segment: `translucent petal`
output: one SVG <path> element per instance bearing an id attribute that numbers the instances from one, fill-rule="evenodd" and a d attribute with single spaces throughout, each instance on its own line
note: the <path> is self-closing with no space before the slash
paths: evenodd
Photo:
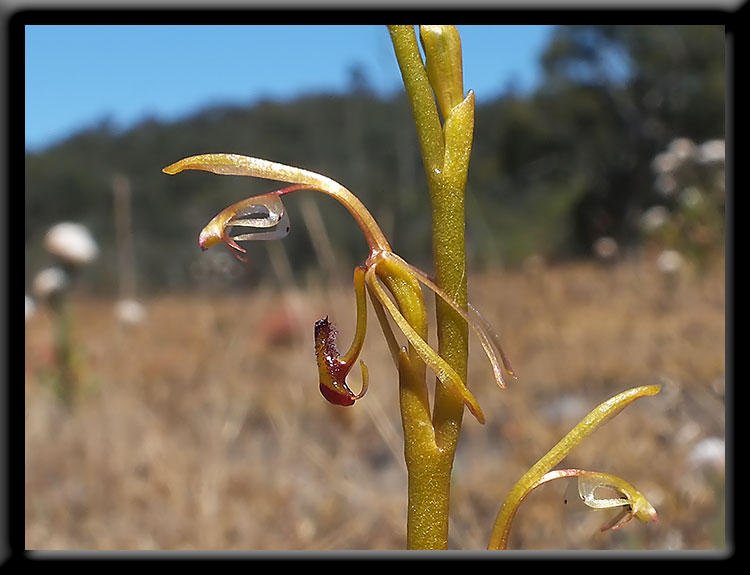
<path id="1" fill-rule="evenodd" d="M 397 262 L 412 272 L 417 278 L 421 282 L 434 292 L 466 320 L 479 338 L 481 344 L 491 363 L 496 380 L 499 386 L 505 388 L 505 383 L 502 368 L 515 380 L 515 375 L 509 360 L 502 349 L 497 335 L 487 320 L 483 317 L 479 311 L 470 304 L 468 306 L 468 312 L 459 306 L 445 291 L 438 287 L 428 275 L 408 263 L 397 255 L 392 253 L 384 253 L 383 256 L 389 260 Z"/>
<path id="2" fill-rule="evenodd" d="M 243 226 L 257 228 L 266 228 L 276 226 L 286 211 L 281 200 L 277 194 L 268 194 L 250 199 L 250 203 L 238 209 L 236 213 L 228 223 L 235 226 Z"/>
<path id="3" fill-rule="evenodd" d="M 290 220 L 287 213 L 283 212 L 279 220 L 274 225 L 274 229 L 267 229 L 273 227 L 264 225 L 272 218 L 258 218 L 265 224 L 260 226 L 255 224 L 255 220 L 250 220 L 230 221 L 231 225 L 227 229 L 227 234 L 230 235 L 233 227 L 250 227 L 265 231 L 253 231 L 248 233 L 232 236 L 235 241 L 256 240 L 269 240 L 280 239 L 289 234 L 291 227 Z"/>
<path id="4" fill-rule="evenodd" d="M 630 505 L 630 500 L 624 497 L 602 498 L 596 496 L 596 490 L 600 488 L 605 488 L 609 487 L 615 489 L 615 487 L 603 481 L 602 476 L 585 474 L 578 477 L 578 491 L 585 504 L 592 508 L 601 509 Z"/>

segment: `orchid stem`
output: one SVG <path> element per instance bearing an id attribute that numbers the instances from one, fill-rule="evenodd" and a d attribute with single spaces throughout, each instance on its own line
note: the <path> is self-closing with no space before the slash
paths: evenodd
<path id="1" fill-rule="evenodd" d="M 413 25 L 403 26 L 389 26 L 391 38 L 415 121 L 432 203 L 433 237 L 433 250 L 436 284 L 465 310 L 467 303 L 467 293 L 464 227 L 465 223 L 464 196 L 473 129 L 473 93 L 469 95 L 458 122 L 453 122 L 450 141 L 446 139 L 452 111 L 443 110 L 447 122 L 441 127 L 434 89 L 421 57 Z M 436 382 L 435 401 L 431 427 L 434 431 L 434 442 L 426 442 L 411 432 L 414 425 L 411 419 L 423 404 L 421 396 L 412 392 L 412 386 L 404 384 L 418 376 L 402 372 L 409 367 L 405 363 L 401 368 L 401 406 L 405 437 L 405 450 L 409 481 L 409 512 L 407 520 L 407 549 L 447 549 L 451 473 L 462 421 L 464 403 L 440 382 Z M 464 319 L 440 298 L 436 298 L 438 353 L 461 378 L 466 381 L 468 357 L 468 328 Z M 442 58 L 460 61 L 460 49 L 436 54 L 425 44 L 426 58 Z M 445 34 L 458 39 L 456 28 L 445 26 L 423 30 L 423 34 Z"/>

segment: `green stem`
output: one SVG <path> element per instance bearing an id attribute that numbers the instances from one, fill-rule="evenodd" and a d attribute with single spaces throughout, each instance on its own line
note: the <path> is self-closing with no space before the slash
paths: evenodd
<path id="1" fill-rule="evenodd" d="M 57 384 L 60 397 L 66 406 L 71 407 L 74 399 L 76 384 L 75 369 L 73 363 L 73 354 L 71 332 L 72 322 L 71 318 L 70 305 L 64 294 L 54 305 L 55 319 L 55 334 L 58 376 Z"/>
<path id="2" fill-rule="evenodd" d="M 413 25 L 392 25 L 389 29 L 395 52 L 414 117 L 428 181 L 436 177 L 443 164 L 444 152 L 444 140 L 433 92 L 420 54 Z"/>
<path id="3" fill-rule="evenodd" d="M 405 442 L 405 460 L 408 473 L 407 549 L 443 549 L 447 548 L 448 523 L 448 499 L 450 475 L 450 465 L 446 469 L 445 460 L 437 446 L 431 419 L 427 387 L 425 382 L 427 366 L 410 344 L 408 350 L 402 349 L 398 355 L 399 385 L 399 398 Z M 427 338 L 427 316 L 420 286 L 414 277 L 395 266 L 391 266 L 381 277 L 394 297 L 406 320 L 423 339 Z"/>
<path id="4" fill-rule="evenodd" d="M 436 284 L 465 309 L 467 301 L 465 247 L 464 195 L 473 128 L 473 94 L 462 103 L 461 121 L 454 122 L 448 140 L 451 111 L 445 129 L 441 127 L 432 86 L 420 54 L 413 26 L 388 26 L 415 120 L 433 207 L 433 248 Z M 412 421 L 414 410 L 408 408 L 417 397 L 411 391 L 415 385 L 410 374 L 402 372 L 400 377 L 402 393 L 402 413 L 405 435 L 405 451 L 409 480 L 409 512 L 407 524 L 407 548 L 412 549 L 447 549 L 451 473 L 461 425 L 464 407 L 463 402 L 438 382 L 436 388 L 433 418 L 434 442 L 414 440 L 409 430 L 420 424 Z M 438 298 L 436 305 L 439 353 L 462 379 L 466 381 L 468 355 L 468 327 L 461 316 Z"/>

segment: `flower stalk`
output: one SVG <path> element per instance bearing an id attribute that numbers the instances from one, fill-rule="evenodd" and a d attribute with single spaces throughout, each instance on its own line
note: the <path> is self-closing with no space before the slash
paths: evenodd
<path id="1" fill-rule="evenodd" d="M 460 38 L 454 26 L 422 26 L 419 30 L 426 57 L 423 64 L 413 26 L 388 26 L 416 126 L 432 204 L 433 255 L 436 285 L 450 295 L 460 308 L 467 309 L 467 293 L 465 241 L 465 189 L 474 128 L 474 93 L 470 91 L 464 96 L 463 87 Z M 410 495 L 407 541 L 409 548 L 446 548 L 451 472 L 462 423 L 463 407 L 442 385 L 436 385 L 433 417 L 421 423 L 431 423 L 435 434 L 434 444 L 429 444 L 411 437 L 407 417 L 413 410 L 405 409 L 404 403 L 417 400 L 411 393 L 402 398 L 402 414 L 404 422 Z M 436 305 L 438 352 L 462 379 L 466 380 L 468 360 L 468 324 L 457 310 L 438 297 Z M 427 485 L 433 494 L 432 500 L 419 497 Z M 445 121 L 441 127 L 438 105 Z"/>
<path id="2" fill-rule="evenodd" d="M 34 290 L 38 299 L 47 303 L 54 317 L 55 365 L 54 385 L 57 393 L 65 405 L 71 408 L 81 388 L 83 381 L 81 370 L 80 351 L 76 347 L 73 335 L 74 329 L 74 319 L 70 301 L 70 292 L 72 284 L 83 268 L 97 258 L 99 249 L 88 229 L 80 224 L 71 222 L 61 222 L 51 227 L 44 239 L 45 250 L 58 262 L 56 266 L 41 271 L 34 280 Z"/>

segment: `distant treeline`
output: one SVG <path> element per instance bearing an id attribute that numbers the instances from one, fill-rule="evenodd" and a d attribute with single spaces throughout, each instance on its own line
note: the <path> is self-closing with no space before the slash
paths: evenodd
<path id="1" fill-rule="evenodd" d="M 293 230 L 281 243 L 283 252 L 260 243 L 248 245 L 250 265 L 236 263 L 220 247 L 203 254 L 196 243 L 199 230 L 221 209 L 242 198 L 276 189 L 272 182 L 191 172 L 169 177 L 160 169 L 184 156 L 212 152 L 230 152 L 261 157 L 314 170 L 335 179 L 357 194 L 375 216 L 397 252 L 428 269 L 431 255 L 429 200 L 413 122 L 406 97 L 378 98 L 360 71 L 345 96 L 314 95 L 286 103 L 262 102 L 249 107 L 215 107 L 170 124 L 148 119 L 121 134 L 106 121 L 40 153 L 26 153 L 25 205 L 26 281 L 49 261 L 41 242 L 48 227 L 64 219 L 87 225 L 99 243 L 101 256 L 85 275 L 87 288 L 102 293 L 115 293 L 119 281 L 112 184 L 117 175 L 126 176 L 130 186 L 133 249 L 139 293 L 196 287 L 207 284 L 245 287 L 269 276 L 270 256 L 293 269 L 297 282 L 339 274 L 347 279 L 352 265 L 366 257 L 366 246 L 356 225 L 339 204 L 319 194 L 301 192 L 286 199 Z M 552 260 L 590 256 L 594 242 L 602 236 L 612 237 L 623 251 L 638 246 L 643 238 L 638 218 L 650 207 L 678 202 L 655 187 L 654 159 L 677 137 L 698 142 L 724 138 L 725 39 L 722 26 L 566 26 L 557 28 L 541 59 L 545 76 L 538 90 L 523 95 L 510 86 L 497 100 L 478 106 L 467 196 L 467 234 L 472 266 L 513 266 L 536 254 Z"/>

